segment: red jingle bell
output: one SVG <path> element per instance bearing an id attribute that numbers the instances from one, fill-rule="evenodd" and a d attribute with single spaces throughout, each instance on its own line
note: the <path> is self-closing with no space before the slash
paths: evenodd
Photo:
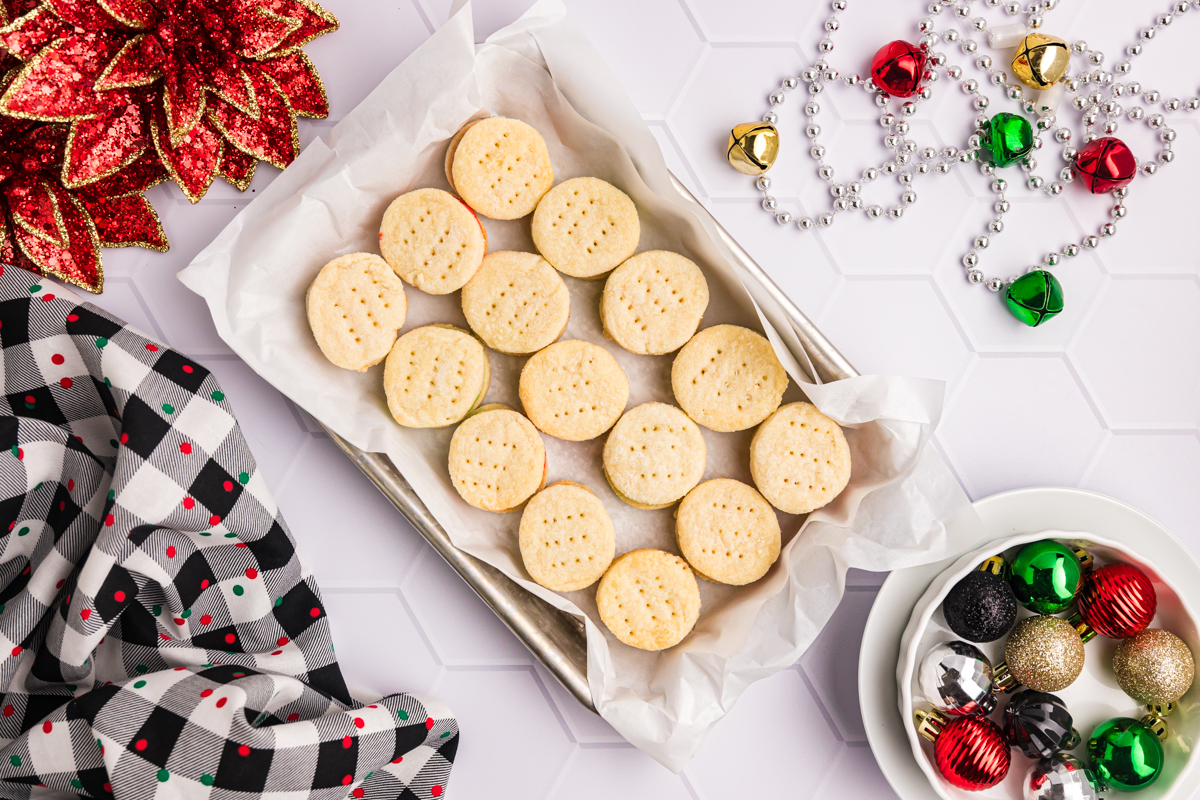
<path id="1" fill-rule="evenodd" d="M 1114 137 L 1105 137 L 1095 139 L 1084 146 L 1077 154 L 1073 164 L 1074 171 L 1094 194 L 1108 193 L 1127 185 L 1134 179 L 1137 169 L 1136 160 L 1132 152 L 1124 142 Z"/>
<path id="2" fill-rule="evenodd" d="M 919 91 L 927 57 L 925 51 L 901 40 L 896 40 L 885 45 L 876 52 L 871 64 L 871 76 L 876 85 L 885 93 L 900 98 L 910 97 Z"/>
<path id="3" fill-rule="evenodd" d="M 1157 604 L 1156 592 L 1150 580 L 1141 570 L 1127 564 L 1113 564 L 1093 571 L 1087 576 L 1077 597 L 1080 614 L 1084 621 L 1099 634 L 1111 638 L 1130 638 L 1145 630 L 1155 616 Z"/>
<path id="4" fill-rule="evenodd" d="M 977 715 L 956 717 L 951 720 L 936 711 L 915 711 L 917 730 L 922 736 L 934 742 L 934 760 L 939 771 L 949 783 L 967 791 L 980 791 L 999 784 L 1007 775 L 1011 759 L 1010 747 L 998 726 L 987 717 Z"/>

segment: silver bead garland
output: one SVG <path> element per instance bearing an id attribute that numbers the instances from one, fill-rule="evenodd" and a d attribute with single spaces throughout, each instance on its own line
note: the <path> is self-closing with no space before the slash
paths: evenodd
<path id="1" fill-rule="evenodd" d="M 1060 146 L 1063 165 L 1051 179 L 1034 173 L 1039 163 L 1032 153 L 1021 162 L 1024 187 L 1058 198 L 1073 179 L 1076 134 L 1060 121 L 1060 100 L 1068 93 L 1075 97 L 1061 107 L 1077 111 L 1083 124 L 1082 143 L 1116 133 L 1122 121 L 1140 122 L 1157 131 L 1162 148 L 1153 160 L 1137 163 L 1138 173 L 1147 178 L 1174 161 L 1175 130 L 1167 124 L 1167 114 L 1200 110 L 1200 95 L 1182 100 L 1127 80 L 1135 58 L 1144 53 L 1146 45 L 1180 16 L 1194 9 L 1200 17 L 1200 0 L 1179 0 L 1140 32 L 1122 60 L 1106 71 L 1106 55 L 1081 40 L 1070 45 L 1072 57 L 1083 64 L 1083 71 L 1031 97 L 986 55 L 975 55 L 980 43 L 969 37 L 990 31 L 987 18 L 972 15 L 970 0 L 932 0 L 918 26 L 927 61 L 920 92 L 893 109 L 892 98 L 859 74 L 842 75 L 822 58 L 796 76 L 787 76 L 768 98 L 771 108 L 762 119 L 775 125 L 779 117 L 774 109 L 785 102 L 787 94 L 804 84 L 810 98 L 804 107 L 810 156 L 817 162 L 817 176 L 829 185 L 832 209 L 816 216 L 798 215 L 780 208 L 777 199 L 770 194 L 771 180 L 765 175 L 758 178 L 755 186 L 763 193 L 762 206 L 783 226 L 794 225 L 800 231 L 832 226 L 837 214 L 860 210 L 869 219 L 900 219 L 919 197 L 912 187 L 917 176 L 950 174 L 955 167 L 975 163 L 990 182 L 996 215 L 961 258 L 968 280 L 997 292 L 1021 276 L 989 277 L 979 269 L 982 252 L 1005 228 L 1003 217 L 1011 206 L 1006 198 L 1009 181 L 995 175 L 995 167 L 980 160 L 981 138 L 978 132 L 970 136 L 965 149 L 922 147 L 910 137 L 908 120 L 917 114 L 920 102 L 930 99 L 940 73 L 958 85 L 976 111 L 985 111 L 992 101 L 981 89 L 990 83 L 1034 121 L 1034 152 L 1045 147 L 1044 134 Z M 816 122 L 821 110 L 817 99 L 827 84 L 839 82 L 873 95 L 889 159 L 846 182 L 835 181 L 835 168 L 826 162 L 827 150 L 819 141 L 821 126 Z M 1116 234 L 1118 221 L 1127 217 L 1127 188 L 1116 189 L 1110 218 L 1093 233 L 1053 251 L 1025 271 L 1051 268 Z M 1009 16 L 1026 15 L 1026 29 L 1041 29 L 1045 14 L 1059 6 L 1059 0 L 1035 0 L 1026 6 L 1014 1 L 1003 5 Z M 866 201 L 863 191 L 882 176 L 894 176 L 902 190 L 889 206 Z M 837 15 L 847 7 L 847 0 L 834 0 L 818 48 L 823 55 L 833 52 L 833 34 L 842 27 Z M 968 65 L 986 75 L 986 81 L 964 76 L 964 69 L 935 47 L 942 43 L 957 45 L 964 54 L 975 56 Z M 947 27 L 939 30 L 934 18 L 949 10 Z M 977 132 L 988 122 L 986 115 L 975 118 Z M 1002 0 L 982 0 L 989 7 L 1001 6 Z"/>

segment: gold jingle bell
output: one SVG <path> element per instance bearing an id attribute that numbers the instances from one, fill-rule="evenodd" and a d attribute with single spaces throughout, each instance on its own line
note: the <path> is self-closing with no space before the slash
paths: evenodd
<path id="1" fill-rule="evenodd" d="M 1038 90 L 1043 90 L 1053 85 L 1066 74 L 1070 60 L 1070 49 L 1063 39 L 1036 32 L 1027 35 L 1018 46 L 1012 62 L 1012 69 L 1017 78 L 1025 85 Z"/>
<path id="2" fill-rule="evenodd" d="M 779 149 L 779 136 L 775 126 L 766 122 L 742 123 L 733 128 L 730 134 L 727 149 L 727 159 L 736 170 L 746 175 L 759 175 L 768 171 L 776 160 Z"/>

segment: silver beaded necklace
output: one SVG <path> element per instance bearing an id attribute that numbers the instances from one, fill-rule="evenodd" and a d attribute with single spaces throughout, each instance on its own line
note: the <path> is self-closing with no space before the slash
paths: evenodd
<path id="1" fill-rule="evenodd" d="M 940 72 L 972 98 L 973 108 L 982 112 L 992 104 L 976 79 L 964 76 L 964 70 L 933 49 L 941 42 L 958 44 L 963 53 L 974 56 L 980 45 L 970 36 L 986 32 L 993 48 L 1013 48 L 1029 31 L 1042 27 L 1045 13 L 1056 8 L 1060 0 L 1036 0 L 1026 7 L 1011 1 L 1003 7 L 1010 16 L 1026 15 L 1027 22 L 991 27 L 984 16 L 972 17 L 970 0 L 935 0 L 928 7 L 929 15 L 920 21 L 921 46 L 928 56 L 921 91 L 899 105 L 899 119 L 892 109 L 893 98 L 857 74 L 842 76 L 822 58 L 797 76 L 787 76 L 769 97 L 770 108 L 762 120 L 773 125 L 779 120 L 775 110 L 803 80 L 810 98 L 803 109 L 809 120 L 804 133 L 811 139 L 810 156 L 818 163 L 817 175 L 829 185 L 833 209 L 815 217 L 794 217 L 769 193 L 773 182 L 764 174 L 755 183 L 763 194 L 762 205 L 782 225 L 804 230 L 832 225 L 837 213 L 860 209 L 872 220 L 886 215 L 882 205 L 865 203 L 863 188 L 883 175 L 895 176 L 902 188 L 899 201 L 887 209 L 886 216 L 897 221 L 918 198 L 912 186 L 917 176 L 950 173 L 955 166 L 976 162 L 991 182 L 996 215 L 962 258 L 968 280 L 998 292 L 1023 276 L 987 277 L 979 268 L 981 253 L 1004 228 L 1003 215 L 1011 208 L 1006 196 L 1008 181 L 997 175 L 994 165 L 980 161 L 981 135 L 972 134 L 965 149 L 922 147 L 907 137 L 910 127 L 907 118 L 915 115 L 919 101 L 929 99 Z M 1138 162 L 1138 172 L 1147 177 L 1174 160 L 1175 131 L 1167 124 L 1166 113 L 1200 109 L 1200 97 L 1163 99 L 1159 91 L 1144 89 L 1139 83 L 1118 81 L 1132 71 L 1132 61 L 1157 34 L 1192 7 L 1200 10 L 1200 0 L 1177 0 L 1169 13 L 1160 14 L 1153 25 L 1140 30 L 1138 41 L 1126 48 L 1127 57 L 1110 72 L 1103 69 L 1105 54 L 1078 40 L 1070 49 L 1085 62 L 1085 70 L 1075 77 L 1066 77 L 1032 98 L 986 55 L 976 56 L 974 65 L 992 85 L 1003 88 L 1006 98 L 1017 102 L 1034 123 L 1033 152 L 1044 147 L 1043 133 L 1062 146 L 1061 155 L 1066 164 L 1050 182 L 1035 173 L 1038 163 L 1032 152 L 1019 162 L 1028 188 L 1057 197 L 1074 178 L 1072 166 L 1076 157 L 1072 131 L 1058 120 L 1060 102 L 1067 93 L 1075 95 L 1069 106 L 1082 115 L 1084 143 L 1097 139 L 1096 125 L 1108 136 L 1116 132 L 1120 116 L 1156 129 L 1163 147 L 1154 161 Z M 825 162 L 826 148 L 819 143 L 818 96 L 825 90 L 825 82 L 839 81 L 872 94 L 882 112 L 878 122 L 884 130 L 883 143 L 892 156 L 879 167 L 867 167 L 859 179 L 844 183 L 834 180 L 834 168 Z M 1102 224 L 1096 232 L 1047 254 L 1040 264 L 1028 267 L 1027 272 L 1052 268 L 1116 233 L 1116 221 L 1126 217 L 1127 186 L 1113 191 L 1112 219 Z M 834 50 L 833 34 L 841 27 L 837 14 L 847 8 L 847 0 L 834 0 L 818 48 L 826 56 Z M 950 10 L 951 24 L 939 32 L 932 18 Z M 1141 104 L 1124 109 L 1118 100 L 1128 103 L 1162 104 L 1162 112 L 1149 113 Z M 976 117 L 976 128 L 982 131 L 989 118 Z M 984 0 L 990 6 L 1000 6 L 1003 0 Z M 958 22 L 968 28 L 964 35 L 954 25 Z"/>

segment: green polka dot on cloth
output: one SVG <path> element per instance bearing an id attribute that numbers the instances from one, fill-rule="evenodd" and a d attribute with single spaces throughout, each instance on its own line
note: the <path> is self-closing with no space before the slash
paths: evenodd
<path id="1" fill-rule="evenodd" d="M 82 789 L 82 782 L 77 779 L 73 778 L 70 781 L 70 785 L 74 788 L 78 789 Z"/>
<path id="2" fill-rule="evenodd" d="M 20 453 L 20 449 L 18 445 L 13 445 L 10 451 L 14 457 L 19 457 Z"/>
<path id="3" fill-rule="evenodd" d="M 109 342 L 108 338 L 102 337 L 98 337 L 95 342 L 96 347 L 101 349 L 107 346 Z"/>
<path id="4" fill-rule="evenodd" d="M 438 738 L 443 738 L 443 739 L 448 737 L 452 734 L 448 731 L 444 733 Z"/>
<path id="5" fill-rule="evenodd" d="M 34 491 L 40 490 L 44 482 L 40 482 L 34 486 Z"/>
<path id="6" fill-rule="evenodd" d="M 190 617 L 192 613 L 191 609 L 187 609 L 182 612 L 181 617 L 181 618 L 186 619 Z"/>
<path id="7" fill-rule="evenodd" d="M 113 500 L 115 496 L 115 490 L 110 489 L 108 493 L 107 498 L 109 500 Z"/>
<path id="8" fill-rule="evenodd" d="M 213 400 L 218 402 L 223 401 L 225 397 L 224 393 L 219 390 L 212 392 L 211 396 Z"/>
<path id="9" fill-rule="evenodd" d="M 110 445 L 114 448 L 118 448 L 119 444 L 117 440 L 115 439 L 110 439 Z"/>
<path id="10" fill-rule="evenodd" d="M 248 483 L 250 476 L 245 472 L 241 472 L 238 476 L 239 482 L 244 485 Z"/>
<path id="11" fill-rule="evenodd" d="M 408 720 L 409 716 L 406 710 L 401 709 L 397 711 L 397 715 L 400 720 L 404 721 Z"/>
<path id="12" fill-rule="evenodd" d="M 215 782 L 214 776 L 210 774 L 203 774 L 200 778 L 200 782 L 205 786 L 213 786 Z"/>
<path id="13" fill-rule="evenodd" d="M 148 666 L 141 664 L 135 665 L 135 670 L 140 674 L 144 674 L 148 672 Z"/>
<path id="14" fill-rule="evenodd" d="M 133 684 L 135 689 L 139 689 L 145 687 L 148 683 L 144 680 L 139 680 Z"/>
<path id="15" fill-rule="evenodd" d="M 167 414 L 172 414 L 176 411 L 173 405 L 169 403 L 163 403 L 162 406 L 162 410 Z"/>
<path id="16" fill-rule="evenodd" d="M 283 602 L 283 598 L 279 596 L 274 602 L 274 607 L 280 607 Z M 0 606 L 0 612 L 2 612 L 2 606 Z"/>
<path id="17" fill-rule="evenodd" d="M 245 589 L 239 584 L 235 584 L 232 588 L 232 592 L 237 596 L 243 596 Z"/>
<path id="18" fill-rule="evenodd" d="M 233 532 L 229 532 L 224 535 L 224 538 L 236 538 L 237 534 Z"/>
<path id="19" fill-rule="evenodd" d="M 103 745 L 101 740 L 97 738 L 96 742 L 98 749 L 103 749 Z"/>
<path id="20" fill-rule="evenodd" d="M 160 605 L 153 605 L 152 608 L 152 613 L 155 617 L 161 615 L 162 609 Z"/>
<path id="21" fill-rule="evenodd" d="M 21 766 L 22 762 L 20 757 L 16 754 L 10 755 L 10 762 L 12 766 L 17 767 Z"/>
<path id="22" fill-rule="evenodd" d="M 39 284 L 34 284 L 29 287 L 29 291 L 31 294 L 40 291 L 43 287 Z"/>
<path id="23" fill-rule="evenodd" d="M 111 388 L 112 386 L 111 380 L 107 377 L 104 377 L 104 382 L 106 386 Z"/>
<path id="24" fill-rule="evenodd" d="M 30 530 L 28 527 L 22 527 L 18 532 L 18 536 L 24 536 L 28 534 Z"/>
<path id="25" fill-rule="evenodd" d="M 0 604 L 0 614 L 4 614 L 3 613 L 6 607 L 6 604 Z"/>
<path id="26" fill-rule="evenodd" d="M 159 769 L 156 775 L 158 781 L 164 783 L 168 781 L 170 774 L 167 769 Z"/>
<path id="27" fill-rule="evenodd" d="M 199 533 L 199 535 L 205 537 L 211 537 L 212 533 L 208 531 L 204 531 Z"/>

